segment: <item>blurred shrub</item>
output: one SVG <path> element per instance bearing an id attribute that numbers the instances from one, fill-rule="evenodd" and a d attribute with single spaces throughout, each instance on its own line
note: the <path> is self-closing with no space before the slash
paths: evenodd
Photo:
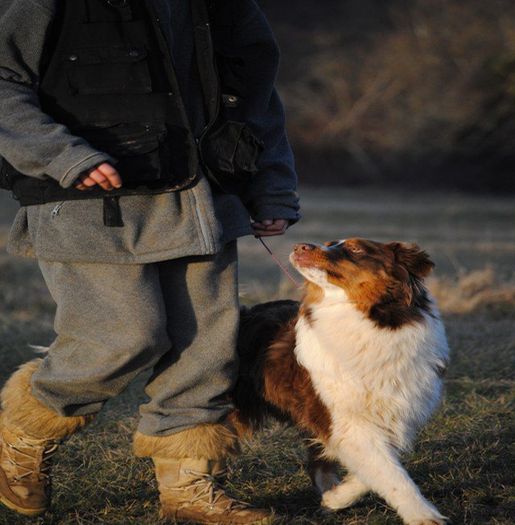
<path id="1" fill-rule="evenodd" d="M 320 180 L 320 167 L 325 168 L 328 183 L 401 183 L 405 185 L 448 186 L 479 190 L 515 189 L 515 2 L 510 0 L 380 0 L 261 0 L 284 50 L 280 86 L 287 106 L 290 136 L 294 143 L 303 181 Z"/>

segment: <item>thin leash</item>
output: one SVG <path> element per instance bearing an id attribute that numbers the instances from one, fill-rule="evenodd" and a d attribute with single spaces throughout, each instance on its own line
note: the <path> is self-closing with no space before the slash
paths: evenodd
<path id="1" fill-rule="evenodd" d="M 302 286 L 293 276 L 289 271 L 282 263 L 265 242 L 262 237 L 256 237 L 261 243 L 270 255 L 274 261 L 287 277 L 298 289 L 302 288 Z"/>

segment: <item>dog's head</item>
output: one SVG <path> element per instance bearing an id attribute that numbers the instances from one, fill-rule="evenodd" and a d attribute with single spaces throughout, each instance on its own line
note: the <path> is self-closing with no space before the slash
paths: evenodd
<path id="1" fill-rule="evenodd" d="M 426 291 L 422 283 L 424 278 L 430 273 L 434 266 L 427 254 L 416 245 L 397 242 L 383 243 L 357 238 L 328 242 L 323 245 L 307 244 L 297 244 L 290 256 L 291 263 L 307 279 L 307 290 L 305 301 L 317 303 L 328 297 L 352 303 L 378 325 L 382 327 L 395 328 L 420 319 L 423 311 L 430 309 Z"/>

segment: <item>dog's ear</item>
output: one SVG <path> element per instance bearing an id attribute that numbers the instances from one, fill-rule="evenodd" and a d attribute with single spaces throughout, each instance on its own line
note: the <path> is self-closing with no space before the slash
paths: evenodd
<path id="1" fill-rule="evenodd" d="M 418 245 L 410 243 L 393 242 L 389 244 L 389 246 L 393 253 L 396 262 L 401 265 L 412 275 L 417 278 L 422 279 L 430 274 L 435 265 L 431 260 L 426 252 L 421 249 Z"/>

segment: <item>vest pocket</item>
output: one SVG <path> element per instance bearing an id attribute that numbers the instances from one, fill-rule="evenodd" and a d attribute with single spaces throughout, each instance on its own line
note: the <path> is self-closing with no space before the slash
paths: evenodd
<path id="1" fill-rule="evenodd" d="M 142 183 L 161 180 L 167 164 L 166 151 L 166 143 L 167 131 L 165 125 L 153 124 L 121 124 L 108 127 L 93 127 L 76 130 L 77 134 L 85 139 L 94 147 L 108 154 L 118 161 L 116 166 L 122 177 L 124 183 L 138 182 Z"/>
<path id="2" fill-rule="evenodd" d="M 259 157 L 264 148 L 263 142 L 255 136 L 251 129 L 246 123 L 228 120 L 219 122 L 218 126 L 204 137 L 200 144 L 202 160 L 207 167 L 210 178 L 223 190 L 228 193 L 242 193 L 259 170 L 258 165 Z"/>
<path id="3" fill-rule="evenodd" d="M 122 48 L 118 47 L 108 47 L 106 48 L 84 48 L 65 57 L 67 64 L 67 76 L 70 88 L 73 94 L 86 95 L 115 94 L 139 94 L 152 92 L 152 84 L 147 59 L 147 50 L 141 47 Z"/>

